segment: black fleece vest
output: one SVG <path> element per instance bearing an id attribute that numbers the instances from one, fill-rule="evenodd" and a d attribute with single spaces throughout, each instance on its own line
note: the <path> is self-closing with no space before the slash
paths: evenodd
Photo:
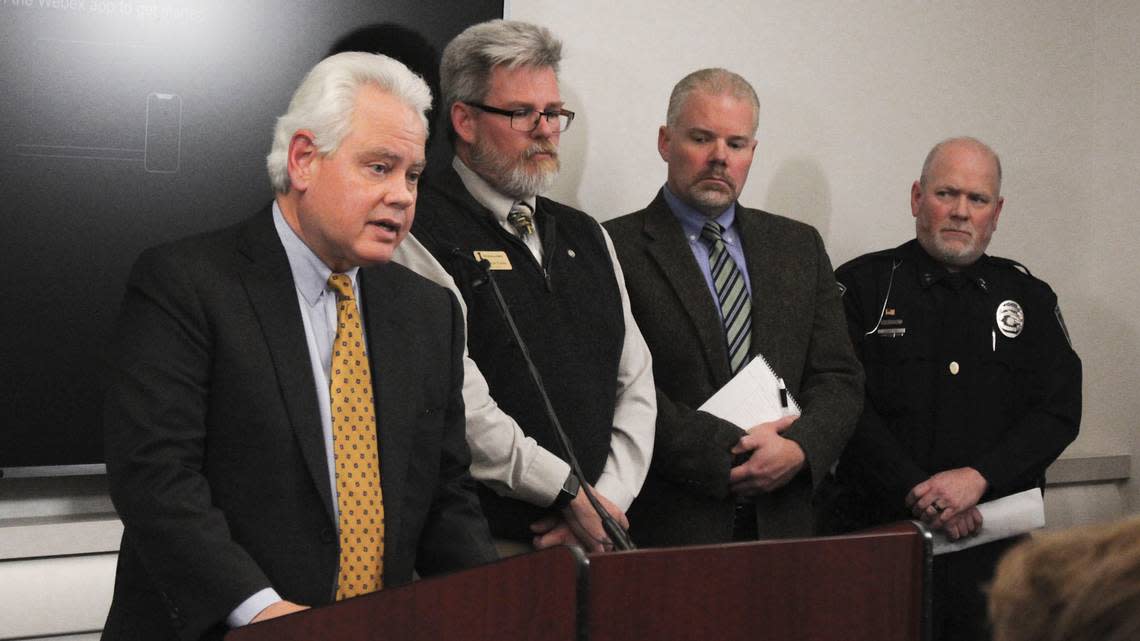
<path id="1" fill-rule="evenodd" d="M 492 215 L 467 193 L 453 170 L 440 176 L 421 194 L 414 233 L 453 276 L 468 305 L 468 348 L 487 380 L 494 401 L 519 423 L 525 433 L 554 454 L 566 458 L 518 347 L 512 336 L 478 267 L 458 254 L 473 258 L 473 252 L 498 252 L 508 260 L 511 268 L 492 271 L 540 374 L 558 418 L 571 441 L 588 482 L 595 484 L 607 460 L 613 423 L 618 367 L 624 336 L 624 324 L 615 274 L 599 225 L 585 213 L 540 197 L 534 214 L 545 254 L 541 266 L 523 242 L 499 226 Z M 481 484 L 479 497 L 495 537 L 530 540 L 529 524 L 543 516 L 547 510 L 516 500 L 502 498 Z"/>

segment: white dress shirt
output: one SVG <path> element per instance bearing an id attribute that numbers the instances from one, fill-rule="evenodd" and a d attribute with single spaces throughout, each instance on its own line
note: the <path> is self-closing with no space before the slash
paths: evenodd
<path id="1" fill-rule="evenodd" d="M 472 475 L 501 495 L 541 506 L 550 505 L 557 496 L 570 470 L 568 463 L 560 456 L 542 447 L 524 432 L 517 421 L 500 409 L 490 394 L 486 381 L 476 365 L 465 353 L 463 397 L 466 406 L 467 440 L 472 453 Z M 632 315 L 623 276 L 609 236 L 602 230 L 615 274 L 621 300 L 625 331 L 618 372 L 615 406 L 609 454 L 595 488 L 623 511 L 627 510 L 638 493 L 648 471 L 655 434 L 656 402 L 650 353 Z M 397 249 L 393 260 L 451 290 L 463 306 L 463 300 L 452 278 L 421 244 L 409 235 Z M 499 193 L 455 157 L 453 164 L 465 186 L 475 199 L 489 209 L 509 233 L 516 234 L 505 218 L 516 201 Z M 536 199 L 532 197 L 527 202 L 534 209 Z M 538 243 L 538 227 L 532 237 Z"/>

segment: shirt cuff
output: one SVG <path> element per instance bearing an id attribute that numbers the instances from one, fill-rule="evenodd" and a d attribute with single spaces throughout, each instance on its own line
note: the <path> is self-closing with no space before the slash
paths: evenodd
<path id="1" fill-rule="evenodd" d="M 235 608 L 227 617 L 226 622 L 229 627 L 234 628 L 248 625 L 254 617 L 267 607 L 282 599 L 273 588 L 267 587 L 253 594 Z"/>
<path id="2" fill-rule="evenodd" d="M 534 458 L 524 475 L 521 483 L 515 494 L 516 498 L 540 507 L 548 507 L 554 502 L 561 490 L 570 472 L 570 467 L 568 463 L 547 450 L 539 447 Z"/>
<path id="3" fill-rule="evenodd" d="M 635 497 L 621 482 L 619 478 L 614 474 L 603 471 L 598 481 L 594 487 L 597 491 L 608 499 L 624 512 L 627 512 Z"/>

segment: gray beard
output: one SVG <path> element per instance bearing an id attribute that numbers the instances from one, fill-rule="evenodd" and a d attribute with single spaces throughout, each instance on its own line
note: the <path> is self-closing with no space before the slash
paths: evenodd
<path id="1" fill-rule="evenodd" d="M 506 157 L 481 142 L 476 142 L 472 147 L 470 158 L 472 169 L 503 194 L 515 199 L 526 199 L 547 191 L 551 188 L 558 175 L 561 163 L 556 159 L 557 166 L 551 171 L 541 170 L 533 174 L 526 171 L 523 161 L 512 162 L 511 158 Z"/>
<path id="2" fill-rule="evenodd" d="M 966 249 L 956 250 L 946 246 L 934 239 L 927 241 L 919 236 L 919 243 L 931 257 L 952 271 L 956 271 L 968 267 L 978 260 L 985 251 L 985 247 L 979 248 L 975 244 Z"/>

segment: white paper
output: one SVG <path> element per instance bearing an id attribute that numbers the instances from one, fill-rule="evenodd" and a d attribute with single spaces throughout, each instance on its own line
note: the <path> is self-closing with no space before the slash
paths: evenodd
<path id="1" fill-rule="evenodd" d="M 983 522 L 976 535 L 962 538 L 952 542 L 942 531 L 933 533 L 933 554 L 937 555 L 954 552 L 994 541 L 1019 535 L 1044 527 L 1045 521 L 1043 498 L 1039 487 L 984 503 L 978 504 L 977 508 L 982 515 Z"/>
<path id="2" fill-rule="evenodd" d="M 772 421 L 787 415 L 799 415 L 801 410 L 790 393 L 785 391 L 788 407 L 782 407 L 780 391 L 781 382 L 764 358 L 758 355 L 731 380 L 704 403 L 699 409 L 728 421 L 746 430 L 760 423 Z"/>

